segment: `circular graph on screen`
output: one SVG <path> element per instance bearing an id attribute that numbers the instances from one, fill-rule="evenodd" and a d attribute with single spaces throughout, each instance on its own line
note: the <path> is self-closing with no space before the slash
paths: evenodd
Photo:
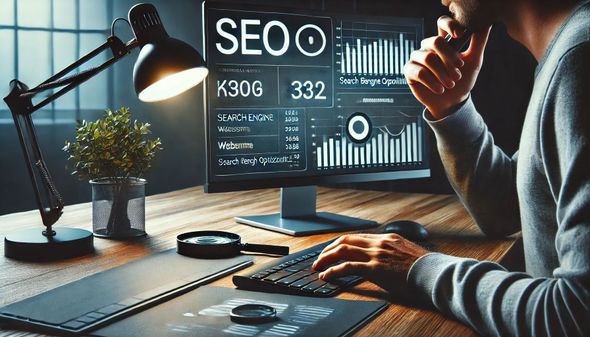
<path id="1" fill-rule="evenodd" d="M 358 143 L 363 143 L 367 141 L 371 137 L 372 131 L 372 127 L 371 122 L 368 116 L 360 112 L 356 112 L 349 117 L 347 121 L 346 127 L 347 133 L 351 141 Z"/>

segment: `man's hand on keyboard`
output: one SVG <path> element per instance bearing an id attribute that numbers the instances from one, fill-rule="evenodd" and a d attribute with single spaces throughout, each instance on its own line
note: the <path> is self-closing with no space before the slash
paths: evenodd
<path id="1" fill-rule="evenodd" d="M 342 236 L 325 248 L 312 266 L 315 270 L 324 271 L 318 276 L 323 280 L 328 280 L 348 275 L 359 275 L 386 290 L 391 291 L 390 288 L 401 281 L 405 283 L 405 280 L 410 268 L 416 260 L 429 252 L 424 248 L 396 234 L 354 234 Z"/>

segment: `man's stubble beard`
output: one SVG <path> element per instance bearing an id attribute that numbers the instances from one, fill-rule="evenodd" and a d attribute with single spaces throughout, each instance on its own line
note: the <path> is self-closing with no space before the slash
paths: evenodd
<path id="1" fill-rule="evenodd" d="M 503 1 L 497 0 L 453 0 L 449 8 L 454 18 L 463 26 L 472 31 L 477 31 L 490 26 L 497 20 L 496 16 L 498 4 Z"/>

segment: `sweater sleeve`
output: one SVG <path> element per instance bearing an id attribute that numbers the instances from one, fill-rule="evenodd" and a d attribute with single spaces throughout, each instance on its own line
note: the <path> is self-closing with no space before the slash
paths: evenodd
<path id="1" fill-rule="evenodd" d="M 436 136 L 438 149 L 449 180 L 459 197 L 482 231 L 491 236 L 505 236 L 518 232 L 520 228 L 520 218 L 516 187 L 516 168 L 517 154 L 512 157 L 508 156 L 498 147 L 494 144 L 494 140 L 482 118 L 476 110 L 470 98 L 454 113 L 443 119 L 434 121 L 426 109 L 424 117 L 433 130 Z"/>
<path id="2" fill-rule="evenodd" d="M 424 299 L 430 302 L 441 311 L 457 318 L 484 335 L 505 336 L 590 336 L 590 96 L 588 92 L 590 84 L 590 43 L 565 55 L 556 72 L 561 75 L 553 82 L 546 100 L 541 131 L 543 158 L 549 182 L 557 207 L 556 218 L 546 221 L 557 221 L 557 230 L 555 244 L 559 262 L 551 277 L 535 278 L 523 273 L 508 272 L 497 264 L 433 253 L 426 255 L 415 262 L 408 274 L 408 284 Z"/>

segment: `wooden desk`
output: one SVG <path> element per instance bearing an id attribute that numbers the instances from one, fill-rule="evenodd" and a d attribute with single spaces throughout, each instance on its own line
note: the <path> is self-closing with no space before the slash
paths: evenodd
<path id="1" fill-rule="evenodd" d="M 240 234 L 245 242 L 289 245 L 293 252 L 336 237 L 340 234 L 328 234 L 305 237 L 295 237 L 238 224 L 233 221 L 235 215 L 263 214 L 278 211 L 278 189 L 205 195 L 199 187 L 147 197 L 146 206 L 146 228 L 149 236 L 139 241 L 129 242 L 95 239 L 96 255 L 49 263 L 26 263 L 7 259 L 0 255 L 0 307 L 9 304 L 101 271 L 115 267 L 160 251 L 175 247 L 175 238 L 179 233 L 193 230 L 212 229 L 231 231 Z M 432 241 L 438 251 L 459 256 L 498 261 L 507 253 L 513 243 L 514 239 L 492 240 L 484 237 L 474 224 L 473 220 L 454 196 L 438 195 L 390 193 L 319 188 L 318 209 L 369 219 L 384 223 L 397 219 L 412 219 L 424 224 L 431 234 Z M 408 307 L 396 303 L 394 298 L 390 307 L 361 330 L 357 335 L 370 336 L 469 336 L 476 335 L 471 329 L 436 312 Z M 17 229 L 43 226 L 37 211 L 0 216 L 0 238 Z M 58 226 L 91 229 L 91 205 L 87 203 L 66 207 Z M 372 284 L 365 282 L 338 297 L 347 299 L 388 299 L 387 294 Z M 2 330 L 0 336 L 39 336 L 35 334 Z M 219 286 L 234 287 L 229 276 L 212 283 Z M 257 256 L 256 263 L 268 262 L 270 257 Z M 0 244 L 3 253 L 3 240 Z"/>

